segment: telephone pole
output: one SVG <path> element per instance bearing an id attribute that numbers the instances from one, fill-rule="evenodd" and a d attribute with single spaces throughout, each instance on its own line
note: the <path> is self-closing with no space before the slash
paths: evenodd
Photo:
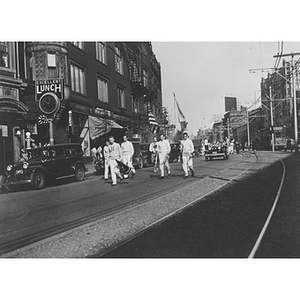
<path id="1" fill-rule="evenodd" d="M 299 55 L 300 55 L 300 52 L 297 53 L 283 54 L 274 55 L 273 57 L 275 58 L 280 57 L 291 57 L 292 78 L 293 92 L 293 101 L 294 125 L 294 130 L 295 150 L 296 155 L 298 152 L 298 112 L 297 107 L 296 88 L 295 81 L 296 73 L 296 69 L 294 63 L 294 56 Z"/>

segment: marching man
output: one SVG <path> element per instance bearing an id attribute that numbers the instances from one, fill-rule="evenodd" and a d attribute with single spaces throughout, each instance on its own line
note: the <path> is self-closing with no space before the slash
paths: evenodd
<path id="1" fill-rule="evenodd" d="M 191 176 L 194 176 L 193 161 L 192 156 L 193 158 L 194 146 L 192 140 L 190 140 L 187 132 L 183 132 L 183 139 L 181 142 L 180 149 L 182 153 L 182 167 L 185 174 L 185 177 L 183 178 L 188 178 L 188 172 L 190 169 L 191 173 Z"/>
<path id="2" fill-rule="evenodd" d="M 114 137 L 110 135 L 109 139 L 108 152 L 109 150 L 108 159 L 108 164 L 110 169 L 112 180 L 112 186 L 115 186 L 117 183 L 117 175 L 120 179 L 120 183 L 122 183 L 123 179 L 123 177 L 120 172 L 119 169 L 118 165 L 116 161 L 121 159 L 121 149 L 119 144 L 114 142 Z"/>
<path id="3" fill-rule="evenodd" d="M 157 163 L 158 165 L 158 158 L 157 139 L 155 136 L 153 139 L 153 141 L 149 146 L 149 150 L 151 153 L 151 162 L 153 163 L 154 167 L 154 172 L 155 174 L 158 170 Z"/>
<path id="4" fill-rule="evenodd" d="M 133 159 L 134 149 L 133 145 L 129 140 L 128 142 L 128 138 L 126 135 L 122 137 L 124 141 L 121 145 L 122 158 L 122 162 L 128 166 L 131 169 L 132 175 L 133 178 L 135 174 L 135 170 L 132 164 Z"/>
<path id="5" fill-rule="evenodd" d="M 160 140 L 157 144 L 158 148 L 159 161 L 160 167 L 161 176 L 160 179 L 163 179 L 164 177 L 164 169 L 166 166 L 167 170 L 167 175 L 169 176 L 171 173 L 169 163 L 169 156 L 171 149 L 169 141 L 167 140 L 163 134 L 160 135 Z"/>

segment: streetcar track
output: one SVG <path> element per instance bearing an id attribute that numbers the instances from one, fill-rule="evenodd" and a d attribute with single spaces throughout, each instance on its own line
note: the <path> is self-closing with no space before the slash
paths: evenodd
<path id="1" fill-rule="evenodd" d="M 29 245 L 65 232 L 98 220 L 105 217 L 109 217 L 114 214 L 121 212 L 125 209 L 129 209 L 138 203 L 138 204 L 142 204 L 146 202 L 151 201 L 159 196 L 160 197 L 189 185 L 193 181 L 198 178 L 196 176 L 194 177 L 190 177 L 188 180 L 170 187 L 154 192 L 150 195 L 147 195 L 133 199 L 130 201 L 119 205 L 115 207 L 111 207 L 65 223 L 56 225 L 46 229 L 22 236 L 22 237 L 1 243 L 0 248 L 0 255 L 6 254 L 10 252 L 24 247 Z M 55 205 L 44 207 L 37 209 L 29 213 L 31 214 L 48 211 L 52 209 L 61 208 L 68 205 L 70 202 L 74 203 L 82 201 L 85 196 L 78 199 L 69 201 Z M 210 192 L 201 198 L 201 199 L 214 192 L 235 179 L 234 178 L 224 184 L 220 187 Z M 256 157 L 256 161 L 250 165 L 251 166 L 235 177 L 239 176 L 257 163 L 257 156 Z M 152 226 L 172 216 L 172 214 L 150 225 Z M 98 197 L 100 193 L 94 193 L 93 195 L 89 195 L 89 197 Z M 222 170 L 230 169 L 239 163 L 238 162 L 230 167 Z M 210 175 L 202 176 L 202 180 Z M 101 193 L 102 196 L 110 192 L 103 193 L 103 190 Z M 214 170 L 221 171 L 217 168 L 210 168 Z M 175 212 L 177 213 L 186 207 L 184 207 Z M 33 224 L 29 225 L 33 227 Z"/>
<path id="2" fill-rule="evenodd" d="M 150 201 L 154 199 L 158 196 L 162 196 L 184 187 L 188 185 L 193 180 L 189 180 L 184 182 L 180 183 L 175 186 L 169 187 L 159 191 L 155 192 L 150 195 L 146 195 L 138 198 L 133 199 L 133 200 L 119 205 L 115 207 L 111 207 L 97 212 L 81 218 L 74 220 L 68 222 L 63 224 L 59 224 L 43 230 L 27 235 L 21 237 L 10 241 L 5 242 L 1 242 L 0 249 L 0 256 L 7 253 L 29 245 L 31 244 L 64 232 L 100 219 L 104 217 L 108 217 L 116 213 L 120 212 L 133 206 L 137 203 L 140 204 Z M 78 200 L 77 201 L 82 200 L 82 198 Z M 56 205 L 60 207 L 62 205 Z"/>
<path id="3" fill-rule="evenodd" d="M 148 225 L 144 228 L 136 232 L 128 237 L 117 243 L 109 247 L 108 247 L 93 255 L 90 255 L 89 258 L 98 257 L 104 256 L 105 255 L 111 252 L 121 246 L 124 245 L 139 236 L 158 225 L 174 216 L 178 214 L 187 208 L 191 206 L 192 206 L 199 201 L 204 199 L 232 182 L 233 182 L 240 176 L 258 163 L 258 157 L 254 152 L 253 155 L 255 155 L 256 159 L 249 167 L 228 181 L 227 181 L 216 188 L 210 191 L 204 195 L 195 199 L 191 202 L 176 210 Z M 206 177 L 210 177 L 209 175 Z"/>
<path id="4" fill-rule="evenodd" d="M 282 159 L 277 156 L 276 156 L 280 161 L 283 167 L 283 169 L 281 181 L 273 204 L 269 214 L 261 231 L 248 257 L 249 258 L 254 258 L 257 251 L 260 245 L 265 234 L 271 219 L 273 215 L 278 202 L 278 200 L 280 196 L 284 181 L 286 172 L 286 168 L 284 163 Z"/>

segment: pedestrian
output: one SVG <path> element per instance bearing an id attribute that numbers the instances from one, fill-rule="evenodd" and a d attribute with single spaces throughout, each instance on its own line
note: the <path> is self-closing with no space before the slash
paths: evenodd
<path id="1" fill-rule="evenodd" d="M 121 174 L 116 160 L 120 160 L 121 158 L 121 149 L 119 144 L 115 142 L 114 137 L 110 135 L 109 140 L 108 150 L 109 152 L 108 159 L 108 163 L 112 179 L 112 186 L 115 186 L 117 183 L 117 175 L 120 179 L 120 183 L 124 182 L 123 181 L 123 177 Z"/>
<path id="2" fill-rule="evenodd" d="M 109 150 L 108 145 L 109 147 L 109 141 L 104 142 L 106 143 L 106 144 L 103 149 L 104 163 L 104 180 L 106 181 L 108 180 L 109 166 Z"/>
<path id="3" fill-rule="evenodd" d="M 158 154 L 157 137 L 155 136 L 153 137 L 153 141 L 149 146 L 149 150 L 151 154 L 151 161 L 153 164 L 154 168 L 154 172 L 155 174 L 158 170 Z"/>
<path id="4" fill-rule="evenodd" d="M 239 154 L 240 149 L 240 145 L 238 141 L 235 142 L 236 153 Z"/>
<path id="5" fill-rule="evenodd" d="M 134 176 L 136 171 L 135 170 L 132 163 L 133 161 L 134 149 L 133 144 L 129 141 L 128 140 L 128 136 L 124 135 L 123 138 L 123 143 L 121 144 L 122 162 L 130 168 L 132 175 L 133 178 Z"/>
<path id="6" fill-rule="evenodd" d="M 204 142 L 204 146 L 205 150 L 208 150 L 209 143 L 209 139 L 208 141 L 207 137 L 205 137 Z"/>
<path id="7" fill-rule="evenodd" d="M 180 148 L 182 155 L 182 166 L 184 173 L 185 173 L 184 178 L 188 178 L 189 171 L 191 172 L 191 176 L 194 176 L 193 159 L 194 146 L 192 141 L 189 137 L 188 133 L 187 132 L 183 132 L 183 140 L 181 141 Z"/>
<path id="8" fill-rule="evenodd" d="M 161 174 L 160 179 L 163 179 L 164 177 L 164 168 L 166 167 L 168 176 L 172 174 L 171 173 L 169 163 L 169 156 L 171 149 L 169 141 L 165 138 L 164 134 L 161 134 L 160 136 L 160 140 L 157 144 L 158 148 L 159 161 L 160 167 L 160 172 Z"/>

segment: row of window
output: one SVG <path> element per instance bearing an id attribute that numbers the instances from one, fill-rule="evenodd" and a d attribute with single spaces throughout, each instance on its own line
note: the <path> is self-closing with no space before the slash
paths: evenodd
<path id="1" fill-rule="evenodd" d="M 96 42 L 96 58 L 102 63 L 106 65 L 107 63 L 107 46 L 105 42 Z M 115 71 L 122 75 L 124 74 L 124 60 L 122 55 L 121 50 L 118 46 L 115 46 Z M 84 50 L 84 43 L 82 42 L 71 42 L 72 44 L 82 50 Z"/>
<path id="2" fill-rule="evenodd" d="M 71 63 L 70 67 L 71 79 L 71 90 L 82 94 L 85 94 L 85 82 L 84 69 L 81 68 Z M 105 103 L 108 103 L 108 81 L 102 78 L 98 77 L 97 80 L 98 100 Z M 117 98 L 118 106 L 122 108 L 126 108 L 125 101 L 125 91 L 122 87 L 117 87 Z"/>

